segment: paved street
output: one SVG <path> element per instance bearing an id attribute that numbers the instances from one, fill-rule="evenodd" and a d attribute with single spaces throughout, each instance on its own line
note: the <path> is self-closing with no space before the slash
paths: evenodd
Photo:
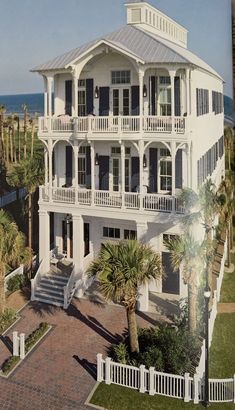
<path id="1" fill-rule="evenodd" d="M 96 353 L 102 353 L 106 355 L 107 347 L 121 335 L 126 326 L 125 310 L 121 307 L 112 305 L 97 305 L 86 300 L 76 300 L 65 313 L 62 309 L 35 302 L 28 304 L 21 312 L 21 320 L 8 332 L 11 339 L 13 330 L 29 334 L 44 320 L 54 327 L 49 334 L 40 344 L 25 360 L 8 379 L 0 378 L 0 409 L 5 410 L 42 410 L 51 409 L 55 410 L 84 409 L 89 408 L 84 403 L 95 383 L 96 373 Z M 7 336 L 0 343 L 0 364 L 11 354 L 6 346 L 9 340 Z M 143 314 L 138 319 L 138 324 L 146 326 L 154 323 L 154 318 Z"/>

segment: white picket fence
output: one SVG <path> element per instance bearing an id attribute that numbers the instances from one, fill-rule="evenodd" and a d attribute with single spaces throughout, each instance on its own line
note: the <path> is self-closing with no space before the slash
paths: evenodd
<path id="1" fill-rule="evenodd" d="M 153 367 L 146 369 L 144 365 L 136 367 L 115 362 L 108 357 L 104 360 L 101 354 L 97 354 L 97 382 L 104 382 L 108 385 L 113 384 L 137 390 L 141 393 L 147 392 L 150 395 L 159 395 L 184 400 L 184 402 L 193 401 L 195 405 L 204 400 L 204 389 L 203 380 L 197 373 L 192 378 L 187 372 L 183 376 L 165 373 L 156 371 Z M 229 379 L 209 379 L 209 402 L 231 402 L 235 403 L 235 374 L 234 377 Z"/>

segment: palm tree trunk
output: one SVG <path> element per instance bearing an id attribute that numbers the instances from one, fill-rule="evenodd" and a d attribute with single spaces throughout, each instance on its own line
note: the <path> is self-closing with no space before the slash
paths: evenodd
<path id="1" fill-rule="evenodd" d="M 28 215 L 28 245 L 31 250 L 32 248 L 32 193 L 29 192 L 28 201 L 29 206 Z M 31 279 L 32 271 L 32 257 L 31 257 L 29 270 L 28 275 L 29 279 Z"/>
<path id="2" fill-rule="evenodd" d="M 195 333 L 197 326 L 197 288 L 193 283 L 189 283 L 188 286 L 188 306 L 189 326 L 189 330 L 191 334 Z"/>
<path id="3" fill-rule="evenodd" d="M 17 127 L 18 143 L 18 160 L 20 163 L 21 157 L 21 147 L 20 132 L 20 119 L 18 116 L 17 121 Z"/>
<path id="4" fill-rule="evenodd" d="M 33 158 L 34 146 L 34 122 L 32 122 L 32 126 L 31 137 L 31 158 Z"/>
<path id="5" fill-rule="evenodd" d="M 131 308 L 126 308 L 127 317 L 128 327 L 129 334 L 130 346 L 131 353 L 138 353 L 139 351 L 138 335 L 137 330 L 137 325 L 136 320 L 135 309 Z"/>
<path id="6" fill-rule="evenodd" d="M 4 312 L 5 308 L 5 276 L 4 271 L 0 269 L 0 315 Z"/>
<path id="7" fill-rule="evenodd" d="M 15 162 L 14 161 L 13 154 L 13 136 L 12 127 L 9 127 L 9 131 L 10 145 L 10 153 L 11 163 Z"/>

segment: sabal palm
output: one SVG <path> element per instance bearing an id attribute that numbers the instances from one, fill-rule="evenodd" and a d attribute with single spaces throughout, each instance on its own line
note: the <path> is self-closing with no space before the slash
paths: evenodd
<path id="1" fill-rule="evenodd" d="M 5 211 L 0 210 L 0 314 L 4 311 L 5 305 L 5 297 L 4 282 L 6 270 L 8 266 L 15 267 L 22 263 L 27 263 L 31 258 L 31 254 L 30 249 L 25 247 L 25 238 L 23 234 L 19 231 L 17 225 Z"/>
<path id="2" fill-rule="evenodd" d="M 231 151 L 233 151 L 233 133 L 231 128 L 230 127 L 226 127 L 224 133 L 225 141 L 225 145 L 228 157 L 228 171 L 232 170 L 231 169 Z"/>
<path id="3" fill-rule="evenodd" d="M 9 184 L 13 186 L 22 187 L 22 186 L 26 188 L 28 192 L 28 245 L 32 250 L 32 216 L 33 212 L 32 205 L 32 201 L 33 195 L 37 188 L 43 181 L 44 176 L 43 165 L 43 161 L 41 156 L 36 156 L 36 154 L 33 158 L 27 159 L 22 160 L 21 162 L 10 167 L 8 169 L 7 179 Z"/>
<path id="4" fill-rule="evenodd" d="M 197 310 L 198 312 L 197 303 L 198 287 L 200 279 L 200 272 L 203 266 L 203 262 L 204 250 L 203 244 L 201 244 L 194 239 L 192 235 L 188 233 L 186 235 L 172 239 L 166 240 L 165 245 L 171 253 L 171 260 L 172 266 L 174 270 L 182 269 L 182 274 L 184 282 L 188 288 L 188 304 L 189 330 L 192 334 L 196 331 L 197 325 Z"/>
<path id="5" fill-rule="evenodd" d="M 233 246 L 233 236 L 232 221 L 232 217 L 234 212 L 233 193 L 233 188 L 231 182 L 228 178 L 225 178 L 221 183 L 219 188 L 221 205 L 220 222 L 222 225 L 227 231 L 227 260 L 228 266 L 230 266 L 231 260 L 230 251 Z"/>
<path id="6" fill-rule="evenodd" d="M 103 245 L 97 258 L 91 264 L 88 270 L 88 276 L 97 278 L 100 291 L 107 301 L 112 301 L 120 303 L 125 307 L 127 316 L 128 327 L 131 352 L 138 352 L 139 349 L 135 311 L 138 295 L 139 287 L 150 280 L 155 279 L 161 276 L 161 265 L 159 255 L 153 251 L 150 247 L 135 240 L 123 241 L 117 244 L 111 243 L 107 243 Z"/>

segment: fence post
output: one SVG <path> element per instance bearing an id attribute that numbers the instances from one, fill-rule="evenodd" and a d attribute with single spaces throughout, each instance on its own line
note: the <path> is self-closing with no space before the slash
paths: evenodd
<path id="1" fill-rule="evenodd" d="M 103 381 L 102 366 L 103 359 L 102 358 L 102 354 L 97 354 L 97 381 L 99 382 Z"/>
<path id="2" fill-rule="evenodd" d="M 19 340 L 18 333 L 19 332 L 15 331 L 13 333 L 13 356 L 19 356 Z"/>
<path id="3" fill-rule="evenodd" d="M 235 404 L 235 373 L 234 375 L 234 382 L 233 395 L 233 401 Z"/>
<path id="4" fill-rule="evenodd" d="M 155 394 L 154 381 L 154 373 L 155 369 L 154 367 L 150 367 L 149 370 L 149 395 L 153 395 Z"/>
<path id="5" fill-rule="evenodd" d="M 193 398 L 194 400 L 194 404 L 198 404 L 199 402 L 199 388 L 198 390 L 199 384 L 199 377 L 196 373 L 194 376 L 194 394 Z"/>
<path id="6" fill-rule="evenodd" d="M 25 358 L 25 335 L 26 334 L 22 333 L 20 335 L 20 358 L 23 359 Z"/>
<path id="7" fill-rule="evenodd" d="M 185 373 L 184 377 L 185 385 L 184 400 L 184 402 L 188 402 L 190 401 L 189 394 L 189 373 Z"/>
<path id="8" fill-rule="evenodd" d="M 107 357 L 105 360 L 105 383 L 109 385 L 111 384 L 111 374 L 110 370 L 111 366 L 111 358 Z"/>
<path id="9" fill-rule="evenodd" d="M 140 368 L 140 393 L 145 393 L 146 389 L 145 382 L 145 365 L 140 365 L 139 370 Z"/>

